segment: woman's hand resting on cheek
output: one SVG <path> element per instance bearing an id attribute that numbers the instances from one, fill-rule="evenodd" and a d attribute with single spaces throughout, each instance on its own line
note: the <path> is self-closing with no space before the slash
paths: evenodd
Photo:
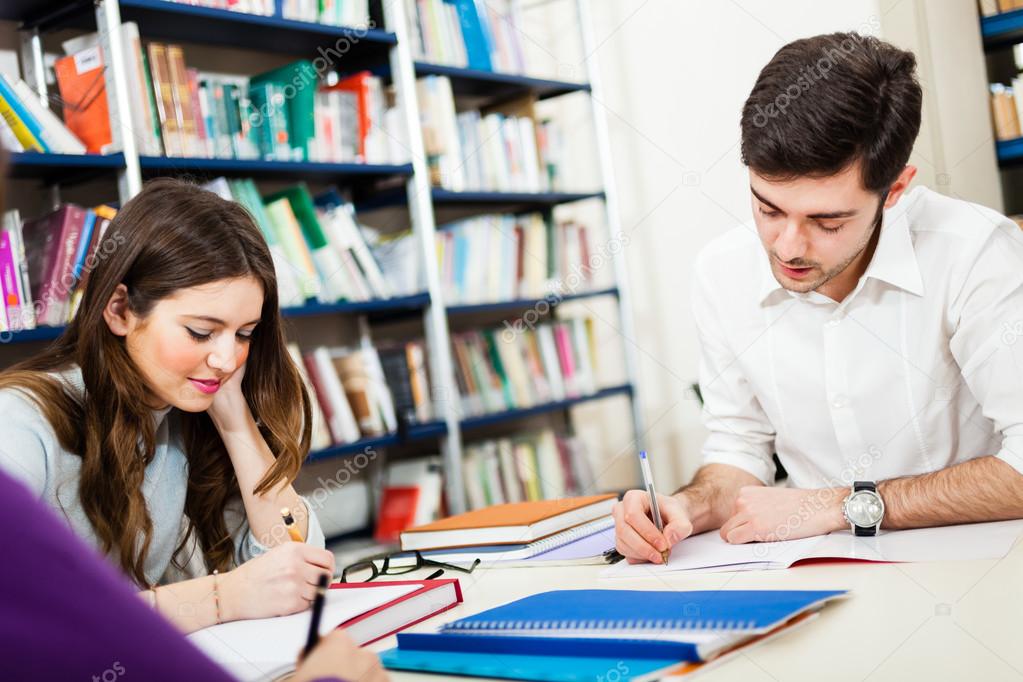
<path id="1" fill-rule="evenodd" d="M 383 669 L 378 657 L 374 653 L 357 647 L 343 630 L 335 630 L 323 638 L 312 651 L 309 656 L 300 662 L 291 682 L 307 682 L 325 678 L 330 679 L 334 678 L 362 682 L 386 682 L 388 675 Z"/>
<path id="2" fill-rule="evenodd" d="M 331 552 L 298 542 L 287 542 L 272 549 L 220 577 L 218 590 L 223 621 L 269 617 L 291 614 L 307 609 L 313 600 L 319 576 L 324 573 L 333 576 L 335 564 L 334 557 Z"/>
<path id="3" fill-rule="evenodd" d="M 222 435 L 225 431 L 235 431 L 244 428 L 251 416 L 251 412 L 242 392 L 242 383 L 246 369 L 246 364 L 242 364 L 227 380 L 223 381 L 215 395 L 212 403 L 207 412 L 218 430 Z"/>

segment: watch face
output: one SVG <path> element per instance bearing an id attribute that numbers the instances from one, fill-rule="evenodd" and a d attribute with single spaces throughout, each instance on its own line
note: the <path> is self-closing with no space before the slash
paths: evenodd
<path id="1" fill-rule="evenodd" d="M 848 498 L 845 509 L 848 519 L 857 526 L 866 527 L 876 526 L 883 516 L 883 504 L 880 497 L 871 491 L 857 491 Z"/>

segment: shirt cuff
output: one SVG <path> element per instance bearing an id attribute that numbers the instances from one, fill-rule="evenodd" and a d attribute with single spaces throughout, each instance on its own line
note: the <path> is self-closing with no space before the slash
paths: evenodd
<path id="1" fill-rule="evenodd" d="M 773 485 L 776 472 L 776 467 L 772 458 L 764 459 L 760 456 L 748 453 L 715 451 L 711 452 L 704 452 L 703 459 L 703 464 L 723 464 L 733 466 L 742 470 L 757 478 L 765 485 Z"/>

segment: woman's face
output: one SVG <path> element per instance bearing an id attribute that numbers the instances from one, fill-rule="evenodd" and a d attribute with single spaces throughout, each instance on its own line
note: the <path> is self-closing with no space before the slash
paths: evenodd
<path id="1" fill-rule="evenodd" d="M 218 390 L 246 361 L 253 331 L 260 319 L 263 302 L 263 288 L 256 278 L 247 277 L 221 280 L 207 284 L 180 290 L 173 295 L 158 302 L 144 320 L 129 312 L 124 315 L 126 347 L 130 356 L 145 378 L 153 394 L 153 408 L 158 409 L 169 405 L 188 412 L 202 412 L 210 407 Z"/>

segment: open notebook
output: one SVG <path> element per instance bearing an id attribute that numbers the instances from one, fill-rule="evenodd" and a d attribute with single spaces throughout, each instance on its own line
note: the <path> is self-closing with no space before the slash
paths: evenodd
<path id="1" fill-rule="evenodd" d="M 393 633 L 450 608 L 462 600 L 458 581 L 453 579 L 429 580 L 334 585 L 328 590 L 319 632 L 323 635 L 338 627 L 343 627 L 357 644 L 364 645 Z M 299 653 L 305 644 L 312 612 L 308 611 L 280 617 L 229 622 L 213 626 L 188 635 L 188 639 L 208 656 L 240 680 L 253 682 L 274 679 L 293 670 Z"/>
<path id="2" fill-rule="evenodd" d="M 874 537 L 857 537 L 846 530 L 826 535 L 779 542 L 730 544 L 723 540 L 715 530 L 685 539 L 673 548 L 667 564 L 630 564 L 622 561 L 602 572 L 601 577 L 635 577 L 673 571 L 730 571 L 783 569 L 804 561 L 832 559 L 883 562 L 903 562 L 991 559 L 1003 558 L 1023 532 L 1023 519 L 910 530 L 884 531 Z"/>

